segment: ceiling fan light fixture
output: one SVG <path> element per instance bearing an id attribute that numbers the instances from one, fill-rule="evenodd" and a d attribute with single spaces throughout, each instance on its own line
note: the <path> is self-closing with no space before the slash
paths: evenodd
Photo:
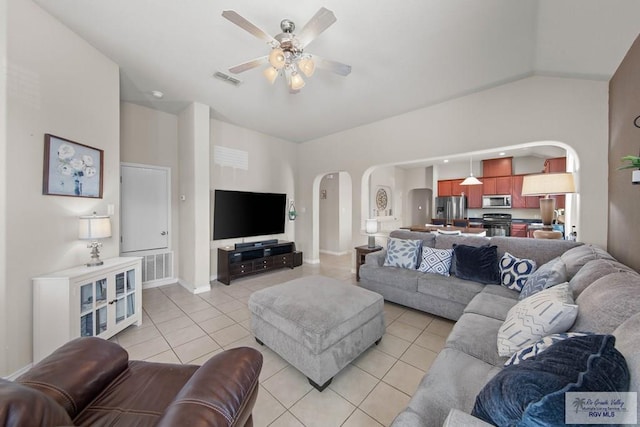
<path id="1" fill-rule="evenodd" d="M 298 61 L 298 67 L 307 77 L 311 77 L 314 73 L 315 69 L 315 65 L 314 61 L 310 58 L 303 58 Z"/>
<path id="2" fill-rule="evenodd" d="M 286 59 L 284 51 L 280 48 L 273 48 L 269 56 L 269 62 L 274 68 L 278 70 L 283 68 L 286 64 Z"/>
<path id="3" fill-rule="evenodd" d="M 269 83 L 273 84 L 278 76 L 279 71 L 275 68 L 274 68 L 270 66 L 263 71 L 263 74 L 269 82 Z"/>
<path id="4" fill-rule="evenodd" d="M 302 89 L 305 85 L 305 81 L 304 80 L 300 74 L 296 72 L 295 72 L 291 74 L 290 84 L 290 88 L 293 90 L 298 90 Z"/>

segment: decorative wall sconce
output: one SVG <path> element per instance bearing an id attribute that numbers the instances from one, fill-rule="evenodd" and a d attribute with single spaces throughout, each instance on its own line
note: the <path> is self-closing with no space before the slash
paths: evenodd
<path id="1" fill-rule="evenodd" d="M 288 219 L 292 221 L 296 219 L 297 215 L 296 208 L 295 210 L 295 205 L 293 200 L 290 200 L 289 208 L 288 213 Z"/>

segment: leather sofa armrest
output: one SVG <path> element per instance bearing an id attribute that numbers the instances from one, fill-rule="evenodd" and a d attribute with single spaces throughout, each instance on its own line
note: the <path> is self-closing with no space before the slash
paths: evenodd
<path id="1" fill-rule="evenodd" d="M 16 382 L 37 390 L 49 396 L 65 409 L 72 419 L 121 373 L 128 367 L 128 355 L 126 351 L 115 343 L 97 337 L 83 337 L 68 342 L 31 368 L 28 372 L 17 378 Z"/>
<path id="2" fill-rule="evenodd" d="M 379 251 L 373 252 L 366 255 L 365 258 L 365 264 L 368 264 L 376 266 L 383 266 L 386 255 L 386 249 L 382 249 Z"/>
<path id="3" fill-rule="evenodd" d="M 244 426 L 251 418 L 251 412 L 256 400 L 259 386 L 258 382 L 263 360 L 261 353 L 250 347 L 241 347 L 224 351 L 214 356 L 198 369 L 184 386 L 159 420 L 157 427 L 167 427 L 179 425 L 216 426 Z"/>

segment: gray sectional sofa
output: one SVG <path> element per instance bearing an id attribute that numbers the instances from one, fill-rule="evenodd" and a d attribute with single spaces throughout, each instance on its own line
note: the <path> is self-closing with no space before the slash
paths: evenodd
<path id="1" fill-rule="evenodd" d="M 379 293 L 387 300 L 457 321 L 442 350 L 421 382 L 408 407 L 395 418 L 393 426 L 487 425 L 470 415 L 477 396 L 488 381 L 502 370 L 507 357 L 499 356 L 497 346 L 498 332 L 510 309 L 518 303 L 519 293 L 499 285 L 485 285 L 457 278 L 384 266 L 385 250 L 368 255 L 360 270 L 361 286 Z M 569 331 L 586 331 L 601 334 L 613 334 L 616 338 L 616 347 L 626 358 L 631 377 L 630 391 L 639 391 L 640 379 L 640 274 L 618 262 L 607 252 L 596 247 L 573 242 L 504 237 L 451 236 L 395 230 L 390 237 L 422 240 L 424 245 L 437 248 L 451 248 L 454 243 L 478 246 L 489 244 L 497 246 L 499 257 L 508 252 L 520 258 L 534 259 L 539 267 L 558 256 L 578 308 L 577 318 Z"/>

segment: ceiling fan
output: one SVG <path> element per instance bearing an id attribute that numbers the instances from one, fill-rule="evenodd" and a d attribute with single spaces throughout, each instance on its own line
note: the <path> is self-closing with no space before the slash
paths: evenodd
<path id="1" fill-rule="evenodd" d="M 229 68 L 230 72 L 236 74 L 255 68 L 268 63 L 269 65 L 262 73 L 272 85 L 278 76 L 282 74 L 286 77 L 290 93 L 298 93 L 306 83 L 300 73 L 308 77 L 312 76 L 316 67 L 329 70 L 343 76 L 347 76 L 351 71 L 351 66 L 335 61 L 325 59 L 304 51 L 305 47 L 319 35 L 336 21 L 334 13 L 323 6 L 302 29 L 298 35 L 294 34 L 295 24 L 291 20 L 285 19 L 281 21 L 280 25 L 282 32 L 274 37 L 271 36 L 232 10 L 223 11 L 222 16 L 268 44 L 272 49 L 269 54 L 237 65 Z"/>

